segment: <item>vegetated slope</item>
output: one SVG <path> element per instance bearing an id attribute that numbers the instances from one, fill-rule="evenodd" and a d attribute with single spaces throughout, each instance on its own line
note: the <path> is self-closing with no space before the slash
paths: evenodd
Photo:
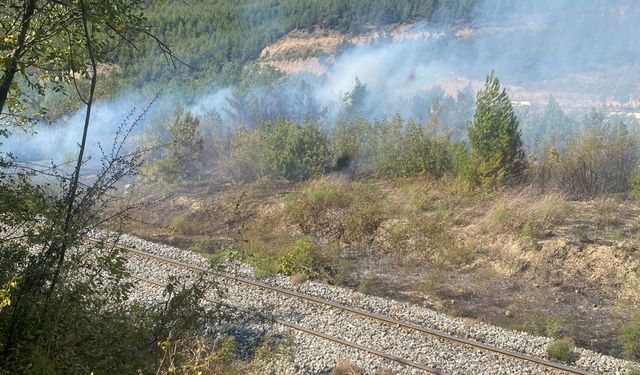
<path id="1" fill-rule="evenodd" d="M 449 183 L 414 179 L 394 181 L 349 181 L 337 176 L 294 185 L 254 184 L 241 187 L 203 184 L 200 188 L 188 187 L 184 191 L 174 186 L 167 199 L 136 214 L 141 223 L 130 228 L 134 234 L 222 256 L 240 257 L 257 266 L 263 276 L 284 271 L 297 280 L 311 268 L 317 277 L 367 293 L 414 301 L 453 314 L 552 337 L 571 336 L 579 345 L 618 356 L 623 352 L 618 339 L 622 325 L 638 309 L 640 298 L 636 286 L 640 280 L 640 254 L 636 240 L 638 209 L 634 205 L 613 199 L 584 202 L 570 201 L 555 193 L 541 194 L 519 189 L 492 193 L 463 191 Z M 293 244 L 300 239 L 312 239 L 312 252 L 295 253 Z M 164 196 L 156 191 L 152 198 Z"/>
<path id="2" fill-rule="evenodd" d="M 172 0 L 150 4 L 146 12 L 153 32 L 175 52 L 186 65 L 177 64 L 177 71 L 169 65 L 153 40 L 143 40 L 138 43 L 139 51 L 122 53 L 113 61 L 122 67 L 122 72 L 114 78 L 124 82 L 120 85 L 138 87 L 150 84 L 165 88 L 210 88 L 213 83 L 222 85 L 239 82 L 244 64 L 257 58 L 264 47 L 294 29 L 309 29 L 315 26 L 347 33 L 357 33 L 368 27 L 377 27 L 396 23 L 462 20 L 468 19 L 477 1 L 473 0 L 458 0 L 441 3 L 410 0 L 395 1 L 367 0 L 349 1 L 345 0 L 315 1 L 283 0 L 260 0 L 222 1 L 210 0 L 194 2 Z"/>

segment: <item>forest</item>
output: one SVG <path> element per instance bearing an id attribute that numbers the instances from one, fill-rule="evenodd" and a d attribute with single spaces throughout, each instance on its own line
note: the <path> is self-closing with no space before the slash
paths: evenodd
<path id="1" fill-rule="evenodd" d="M 124 49 L 113 56 L 113 63 L 121 67 L 122 71 L 113 79 L 125 87 L 144 87 L 153 90 L 161 88 L 170 91 L 179 88 L 186 92 L 208 90 L 214 85 L 222 86 L 239 83 L 244 65 L 257 58 L 264 47 L 294 29 L 310 29 L 316 27 L 350 33 L 356 33 L 366 28 L 373 28 L 397 23 L 424 22 L 462 22 L 470 17 L 473 10 L 474 1 L 465 0 L 445 1 L 416 1 L 412 0 L 392 1 L 361 0 L 355 1 L 333 0 L 329 1 L 265 0 L 242 0 L 237 2 L 221 1 L 176 1 L 150 2 L 146 11 L 155 34 L 175 51 L 185 64 L 178 63 L 175 69 L 167 65 L 161 52 L 148 39 L 137 45 L 138 50 Z"/>

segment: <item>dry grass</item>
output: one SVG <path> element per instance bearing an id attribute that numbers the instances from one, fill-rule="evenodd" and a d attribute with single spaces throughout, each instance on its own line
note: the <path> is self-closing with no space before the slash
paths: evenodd
<path id="1" fill-rule="evenodd" d="M 531 190 L 525 189 L 520 191 L 512 192 L 506 191 L 497 196 L 492 207 L 488 211 L 481 223 L 486 230 L 495 233 L 510 233 L 515 235 L 519 234 L 525 237 L 536 238 L 538 232 L 553 225 L 561 224 L 572 212 L 572 206 L 563 195 L 555 193 L 549 193 L 542 195 L 536 193 Z"/>

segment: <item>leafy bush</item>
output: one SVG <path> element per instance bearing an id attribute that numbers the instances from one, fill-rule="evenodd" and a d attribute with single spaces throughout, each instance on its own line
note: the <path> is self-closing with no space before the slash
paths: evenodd
<path id="1" fill-rule="evenodd" d="M 372 173 L 379 177 L 390 178 L 417 176 L 425 176 L 440 177 L 455 170 L 453 157 L 454 145 L 450 140 L 450 134 L 428 129 L 426 125 L 410 121 L 406 123 L 401 117 L 397 116 L 389 120 L 384 118 L 371 122 L 362 117 L 340 120 L 333 131 L 332 136 L 332 151 L 333 161 L 336 169 L 342 170 L 349 166 L 352 170 L 357 167 L 361 173 Z"/>
<path id="2" fill-rule="evenodd" d="M 625 193 L 631 189 L 634 196 L 633 189 L 639 183 L 636 176 L 639 157 L 637 136 L 632 136 L 621 126 L 614 126 L 608 122 L 599 114 L 592 114 L 592 119 L 587 119 L 582 132 L 571 137 L 567 137 L 569 143 L 549 147 L 545 156 L 538 162 L 534 164 L 530 174 L 533 185 L 545 191 L 554 190 L 563 192 L 573 198 L 588 199 L 607 194 L 618 193 Z"/>
<path id="3" fill-rule="evenodd" d="M 258 181 L 263 175 L 260 167 L 261 151 L 263 145 L 260 132 L 250 130 L 242 126 L 238 127 L 231 138 L 230 145 L 229 156 L 221 166 L 221 172 L 225 177 L 238 182 L 247 182 Z"/>
<path id="4" fill-rule="evenodd" d="M 625 357 L 632 360 L 636 360 L 640 359 L 640 314 L 636 314 L 623 324 L 622 328 L 618 337 L 618 341 L 622 347 L 623 351 Z"/>
<path id="5" fill-rule="evenodd" d="M 267 255 L 261 254 L 255 254 L 247 258 L 247 261 L 255 267 L 256 267 L 256 278 L 265 278 L 274 275 L 278 273 L 279 269 L 277 258 L 271 257 Z"/>
<path id="6" fill-rule="evenodd" d="M 567 363 L 573 363 L 577 359 L 574 350 L 574 346 L 573 342 L 569 339 L 557 339 L 550 342 L 547 348 L 547 353 L 550 357 L 561 361 Z"/>
<path id="7" fill-rule="evenodd" d="M 195 224 L 188 219 L 185 215 L 177 215 L 171 220 L 170 227 L 176 232 L 183 235 L 191 235 L 196 233 L 196 229 Z"/>
<path id="8" fill-rule="evenodd" d="M 195 252 L 202 253 L 211 253 L 215 251 L 216 242 L 208 238 L 201 238 L 194 244 L 190 247 L 190 250 Z"/>
<path id="9" fill-rule="evenodd" d="M 224 363 L 230 363 L 236 358 L 237 346 L 236 340 L 234 336 L 225 336 L 221 341 L 217 351 L 217 355 L 220 360 Z"/>
<path id="10" fill-rule="evenodd" d="M 316 259 L 316 246 L 307 238 L 298 240 L 289 248 L 285 254 L 278 259 L 277 266 L 277 272 L 290 276 L 296 274 L 304 274 L 310 277 L 316 276 L 320 270 L 319 265 Z"/>
<path id="11" fill-rule="evenodd" d="M 539 234 L 539 230 L 536 223 L 531 219 L 530 219 L 525 222 L 525 223 L 520 230 L 520 236 L 526 239 L 533 240 L 537 239 Z"/>
<path id="12" fill-rule="evenodd" d="M 235 336 L 224 336 L 218 347 L 215 347 L 205 340 L 201 339 L 183 339 L 175 340 L 170 337 L 161 342 L 159 346 L 163 354 L 162 358 L 155 373 L 158 375 L 186 375 L 209 374 L 241 374 L 240 370 L 232 365 L 235 358 L 236 346 Z"/>
<path id="13" fill-rule="evenodd" d="M 326 135 L 322 132 L 318 124 L 309 119 L 301 123 L 286 119 L 259 123 L 255 129 L 239 128 L 232 138 L 230 149 L 230 165 L 226 167 L 227 173 L 242 181 L 254 181 L 264 176 L 274 179 L 285 179 L 293 181 L 305 180 L 318 175 L 325 171 L 328 158 L 328 143 Z"/>
<path id="14" fill-rule="evenodd" d="M 373 286 L 376 280 L 377 279 L 375 275 L 371 275 L 373 276 L 369 276 L 365 277 L 366 276 L 360 277 L 360 278 L 358 282 L 357 289 L 358 292 L 364 294 L 369 294 L 372 292 Z"/>
<path id="15" fill-rule="evenodd" d="M 630 194 L 633 199 L 636 203 L 640 203 L 640 174 L 635 174 L 630 178 L 629 182 L 630 190 Z"/>
<path id="16" fill-rule="evenodd" d="M 337 121 L 331 133 L 331 145 L 330 149 L 333 160 L 332 160 L 334 168 L 340 171 L 348 169 L 356 170 L 357 162 L 361 159 L 366 159 L 363 154 L 364 138 L 368 132 L 369 124 L 364 117 L 360 116 L 353 119 L 345 117 Z"/>
<path id="17" fill-rule="evenodd" d="M 224 262 L 241 260 L 241 256 L 240 251 L 236 248 L 231 246 L 227 246 L 219 249 L 213 254 L 209 256 L 208 260 L 211 267 L 216 268 L 220 266 Z"/>
<path id="18" fill-rule="evenodd" d="M 535 310 L 532 314 L 528 322 L 525 327 L 525 329 L 533 334 L 553 338 L 559 338 L 566 320 L 563 317 L 547 313 L 541 310 Z"/>

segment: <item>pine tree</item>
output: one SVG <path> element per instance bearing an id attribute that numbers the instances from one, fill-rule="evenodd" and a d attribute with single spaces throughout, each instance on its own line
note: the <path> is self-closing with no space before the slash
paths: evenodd
<path id="1" fill-rule="evenodd" d="M 468 132 L 471 145 L 471 157 L 476 169 L 476 182 L 486 186 L 494 186 L 516 181 L 521 178 L 526 165 L 525 156 L 518 120 L 514 113 L 510 100 L 505 90 L 501 88 L 499 80 L 493 71 L 487 77 L 484 89 L 477 94 L 477 102 L 475 115 L 468 127 Z"/>

